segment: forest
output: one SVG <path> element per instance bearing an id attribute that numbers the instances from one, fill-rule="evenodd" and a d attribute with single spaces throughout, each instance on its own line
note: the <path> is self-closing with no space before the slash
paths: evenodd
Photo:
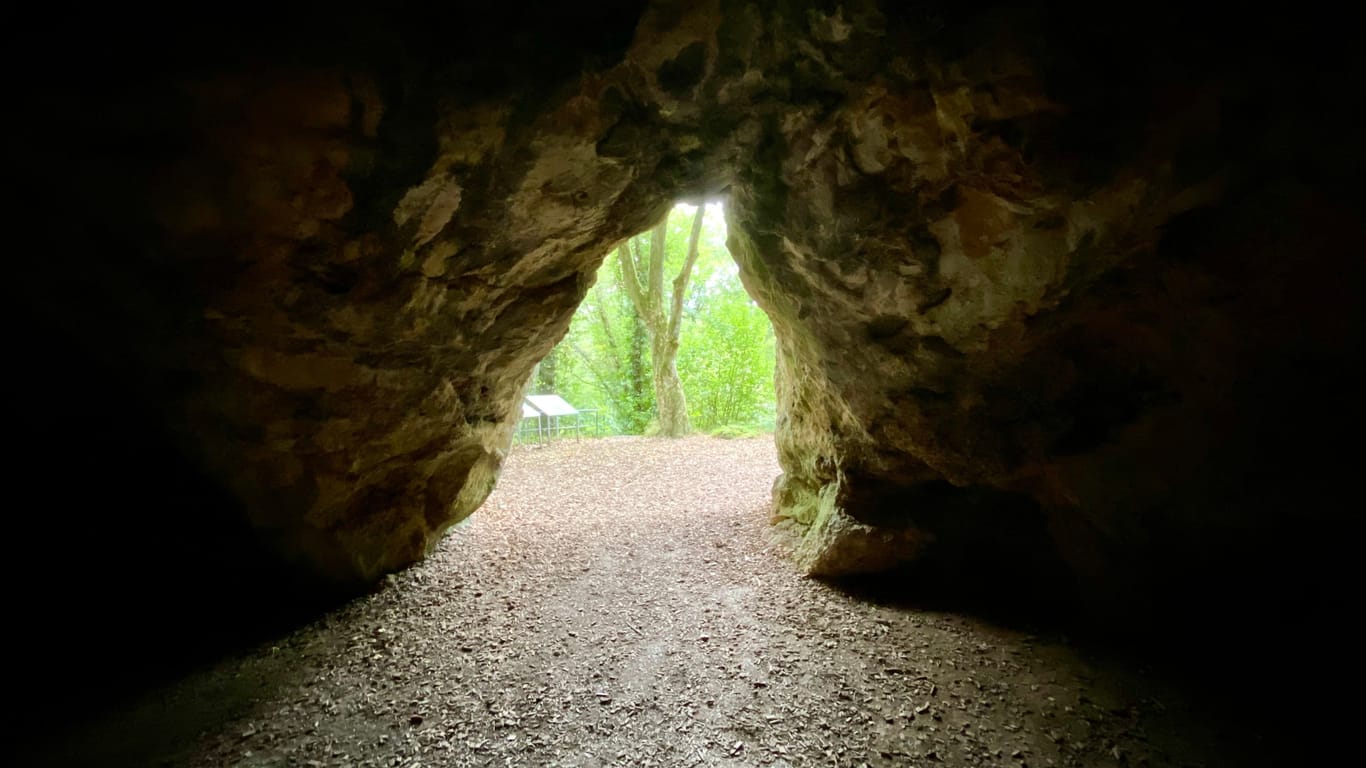
<path id="1" fill-rule="evenodd" d="M 558 394 L 580 410 L 591 412 L 592 430 L 598 434 L 635 434 L 678 436 L 696 432 L 733 437 L 772 431 L 774 419 L 774 333 L 768 318 L 747 294 L 726 244 L 726 226 L 721 203 L 677 204 L 658 225 L 625 241 L 608 254 L 562 341 L 538 365 L 528 389 L 529 394 Z"/>

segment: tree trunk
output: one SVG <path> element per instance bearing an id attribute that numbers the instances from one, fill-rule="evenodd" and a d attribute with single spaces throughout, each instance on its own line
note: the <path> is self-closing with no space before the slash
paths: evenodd
<path id="1" fill-rule="evenodd" d="M 691 272 L 698 258 L 698 249 L 705 204 L 699 204 L 694 217 L 685 262 L 672 284 L 673 290 L 667 315 L 664 300 L 663 273 L 668 219 L 667 215 L 651 233 L 651 243 L 648 264 L 640 264 L 639 248 L 618 247 L 623 270 L 623 282 L 651 340 L 651 356 L 658 428 L 659 435 L 674 437 L 685 435 L 691 430 L 683 388 L 677 371 L 676 362 L 680 341 L 683 304 Z M 639 276 L 642 271 L 647 275 L 647 283 L 642 286 Z"/>
<path id="2" fill-rule="evenodd" d="M 690 430 L 690 425 L 682 383 L 677 371 L 676 363 L 678 343 L 662 335 L 652 346 L 652 358 L 654 365 L 653 383 L 654 387 L 659 435 L 673 437 L 686 435 Z"/>
<path id="3" fill-rule="evenodd" d="M 648 331 L 638 315 L 633 315 L 631 323 L 631 338 L 629 368 L 629 397 L 631 420 L 631 431 L 638 433 L 643 432 L 647 422 L 648 395 L 647 388 L 646 360 Z"/>

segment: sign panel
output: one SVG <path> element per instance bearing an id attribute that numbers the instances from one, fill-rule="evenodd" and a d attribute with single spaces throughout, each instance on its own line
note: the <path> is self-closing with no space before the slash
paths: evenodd
<path id="1" fill-rule="evenodd" d="M 548 416 L 562 416 L 578 414 L 577 410 L 558 395 L 529 395 L 525 397 L 536 410 Z"/>

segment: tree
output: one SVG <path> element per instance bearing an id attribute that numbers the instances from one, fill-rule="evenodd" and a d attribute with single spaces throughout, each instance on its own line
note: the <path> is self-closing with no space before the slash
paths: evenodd
<path id="1" fill-rule="evenodd" d="M 645 351 L 647 339 L 647 332 L 639 316 L 633 312 L 629 314 L 630 330 L 630 344 L 627 360 L 628 371 L 626 381 L 626 393 L 623 399 L 627 413 L 625 420 L 633 433 L 643 433 L 648 423 L 648 414 L 652 405 L 648 382 L 651 377 Z"/>
<path id="2" fill-rule="evenodd" d="M 692 270 L 698 258 L 698 246 L 706 205 L 699 204 L 695 211 L 684 262 L 673 281 L 669 305 L 666 310 L 664 291 L 664 269 L 667 256 L 668 215 L 650 232 L 648 258 L 641 253 L 640 237 L 623 243 L 618 248 L 618 257 L 622 267 L 624 287 L 650 340 L 653 381 L 659 434 L 672 437 L 688 434 L 690 427 L 686 400 L 676 364 L 679 347 L 684 300 Z M 643 284 L 640 279 L 641 271 L 647 277 Z"/>
<path id="3" fill-rule="evenodd" d="M 537 394 L 552 394 L 558 392 L 556 383 L 559 355 L 559 347 L 557 346 L 535 367 L 533 376 L 534 380 L 533 388 Z"/>
<path id="4" fill-rule="evenodd" d="M 747 294 L 735 274 L 735 265 L 723 251 L 724 263 L 716 264 L 711 279 L 696 273 L 693 279 L 697 285 L 690 300 L 695 307 L 685 320 L 678 365 L 688 397 L 691 422 L 694 427 L 708 432 L 727 427 L 771 429 L 774 389 L 774 333 L 768 319 Z M 706 248 L 696 271 L 705 273 Z"/>
<path id="5" fill-rule="evenodd" d="M 666 224 L 664 265 L 659 269 L 660 287 L 668 287 L 663 276 L 681 272 L 691 252 L 696 252 L 685 283 L 670 297 L 658 299 L 672 317 L 675 302 L 681 303 L 675 367 L 685 393 L 689 428 L 710 431 L 737 428 L 741 431 L 772 430 L 774 415 L 774 337 L 768 319 L 747 294 L 738 277 L 738 268 L 726 248 L 726 227 L 718 206 L 706 212 L 699 239 L 690 236 L 696 213 L 690 206 L 680 206 Z M 616 434 L 642 434 L 653 420 L 658 425 L 650 335 L 628 292 L 626 270 L 630 267 L 643 296 L 640 276 L 648 276 L 651 266 L 648 251 L 658 232 L 652 229 L 638 235 L 633 242 L 608 253 L 554 358 L 555 391 L 580 408 L 597 410 L 609 431 Z M 620 255 L 636 251 L 629 267 Z"/>
<path id="6" fill-rule="evenodd" d="M 581 409 L 590 408 L 601 412 L 610 430 L 615 433 L 638 434 L 644 431 L 649 420 L 652 401 L 648 388 L 648 364 L 644 349 L 644 330 L 637 328 L 639 321 L 620 287 L 620 268 L 612 263 L 616 257 L 610 254 L 599 271 L 596 281 L 576 313 L 566 336 L 558 347 L 557 383 L 561 395 Z"/>

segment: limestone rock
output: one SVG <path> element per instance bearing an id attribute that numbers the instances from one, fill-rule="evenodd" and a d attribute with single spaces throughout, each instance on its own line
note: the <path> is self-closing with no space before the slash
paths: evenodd
<path id="1" fill-rule="evenodd" d="M 813 576 L 843 576 L 890 571 L 913 563 L 930 543 L 928 535 L 915 529 L 896 529 L 872 526 L 858 522 L 840 507 L 832 506 L 801 534 L 800 542 L 793 551 L 794 560 L 807 573 Z"/>
<path id="2" fill-rule="evenodd" d="M 1342 515 L 1296 496 L 1338 465 L 1303 426 L 1318 422 L 1349 434 L 1360 408 L 1341 375 L 1360 350 L 1360 149 L 1350 137 L 1357 90 L 1348 69 L 1322 75 L 1299 57 L 1292 33 L 1188 15 L 1080 23 L 1062 11 L 856 2 L 830 5 L 660 2 L 523 13 L 510 6 L 482 22 L 459 11 L 368 8 L 321 18 L 282 18 L 265 33 L 220 36 L 192 28 L 174 49 L 88 42 L 97 89 L 64 83 L 26 90 L 21 188 L 51 191 L 30 219 L 39 230 L 66 233 L 55 256 L 25 265 L 23 306 L 69 360 L 53 381 L 93 375 L 155 448 L 223 499 L 221 515 L 194 519 L 169 501 L 148 528 L 198 540 L 229 520 L 298 572 L 354 588 L 423 557 L 448 527 L 476 509 L 494 483 L 531 367 L 559 340 L 603 257 L 618 241 L 649 226 L 678 198 L 725 194 L 732 243 L 744 283 L 775 323 L 780 351 L 778 436 L 784 475 L 775 515 L 806 534 L 799 555 L 812 572 L 864 571 L 953 548 L 986 529 L 1002 531 L 982 550 L 1062 563 L 1095 605 L 1155 603 L 1225 566 L 1247 574 L 1286 529 L 1302 531 L 1305 551 L 1332 537 Z M 61 411 L 76 395 L 35 384 L 36 409 Z M 38 443 L 60 452 L 63 438 L 34 422 Z M 236 537 L 205 568 L 238 562 Z M 1213 567 L 1206 553 L 1236 543 Z M 157 543 L 130 557 L 158 558 Z"/>

